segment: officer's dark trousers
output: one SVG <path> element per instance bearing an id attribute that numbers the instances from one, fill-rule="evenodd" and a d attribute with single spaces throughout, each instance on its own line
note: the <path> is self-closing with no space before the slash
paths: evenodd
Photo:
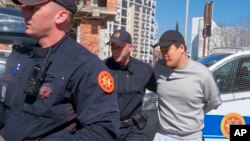
<path id="1" fill-rule="evenodd" d="M 134 125 L 131 125 L 131 126 L 120 128 L 119 133 L 119 135 L 117 141 L 146 141 L 145 129 L 140 129 L 142 130 L 136 129 L 138 128 Z"/>

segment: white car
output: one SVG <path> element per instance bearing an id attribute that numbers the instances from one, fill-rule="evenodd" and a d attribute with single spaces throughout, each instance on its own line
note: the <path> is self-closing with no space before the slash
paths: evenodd
<path id="1" fill-rule="evenodd" d="M 221 93 L 221 98 L 223 102 L 221 106 L 217 110 L 213 110 L 206 114 L 205 119 L 205 126 L 203 130 L 203 134 L 206 141 L 229 141 L 230 133 L 230 125 L 241 125 L 250 124 L 250 112 L 247 107 L 250 107 L 250 51 L 239 51 L 235 53 L 220 53 L 212 54 L 199 60 L 197 60 L 207 66 L 212 73 Z"/>

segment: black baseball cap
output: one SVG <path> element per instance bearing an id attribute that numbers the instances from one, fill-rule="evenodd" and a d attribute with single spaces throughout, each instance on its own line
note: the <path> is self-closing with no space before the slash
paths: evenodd
<path id="1" fill-rule="evenodd" d="M 58 4 L 62 6 L 73 13 L 74 15 L 77 11 L 77 6 L 75 0 L 12 0 L 13 2 L 14 3 L 20 5 L 36 5 L 44 3 L 49 1 L 53 1 Z"/>
<path id="2" fill-rule="evenodd" d="M 164 32 L 160 38 L 159 42 L 151 47 L 154 47 L 152 48 L 159 46 L 164 47 L 168 47 L 174 43 L 180 43 L 184 45 L 185 47 L 185 42 L 184 38 L 180 32 L 173 30 L 169 30 L 165 32 Z"/>
<path id="3" fill-rule="evenodd" d="M 116 30 L 111 36 L 111 38 L 109 42 L 106 44 L 109 44 L 114 43 L 120 47 L 122 47 L 126 44 L 124 43 L 127 43 L 131 44 L 132 43 L 132 39 L 130 33 L 126 32 L 128 31 L 122 30 Z"/>

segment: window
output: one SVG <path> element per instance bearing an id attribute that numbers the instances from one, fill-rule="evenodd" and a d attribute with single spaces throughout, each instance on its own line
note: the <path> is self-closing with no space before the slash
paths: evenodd
<path id="1" fill-rule="evenodd" d="M 243 57 L 236 59 L 232 60 L 220 67 L 216 70 L 213 73 L 215 80 L 217 83 L 221 94 L 231 93 L 249 91 L 250 89 L 250 56 L 245 56 L 247 57 Z"/>
<path id="2" fill-rule="evenodd" d="M 241 58 L 239 61 L 238 69 L 237 70 L 235 82 L 235 86 L 237 87 L 237 91 L 249 91 L 250 89 L 250 57 L 243 57 L 245 58 Z"/>
<path id="3" fill-rule="evenodd" d="M 237 62 L 237 60 L 233 60 L 235 61 L 229 61 L 231 62 L 227 63 L 221 67 L 214 71 L 213 76 L 214 74 L 215 81 L 216 81 L 218 86 L 221 93 L 221 94 L 228 93 L 233 91 L 233 87 L 235 78 Z"/>

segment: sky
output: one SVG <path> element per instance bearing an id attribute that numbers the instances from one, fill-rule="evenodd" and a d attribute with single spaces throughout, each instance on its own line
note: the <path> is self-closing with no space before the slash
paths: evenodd
<path id="1" fill-rule="evenodd" d="M 203 17 L 204 15 L 204 8 L 206 3 L 213 2 L 213 8 L 212 20 L 216 22 L 217 23 L 228 26 L 231 25 L 239 25 L 240 21 L 242 21 L 242 19 L 248 19 L 248 25 L 250 28 L 250 0 L 189 0 L 188 15 L 188 24 L 186 42 L 186 43 L 188 47 L 191 41 L 191 26 L 192 18 L 195 17 Z M 156 16 L 158 23 L 158 40 L 162 34 L 166 31 L 172 29 L 176 30 L 175 29 L 177 21 L 179 26 L 179 30 L 185 37 L 185 31 L 186 9 L 186 1 L 188 0 L 157 0 L 156 7 Z"/>

